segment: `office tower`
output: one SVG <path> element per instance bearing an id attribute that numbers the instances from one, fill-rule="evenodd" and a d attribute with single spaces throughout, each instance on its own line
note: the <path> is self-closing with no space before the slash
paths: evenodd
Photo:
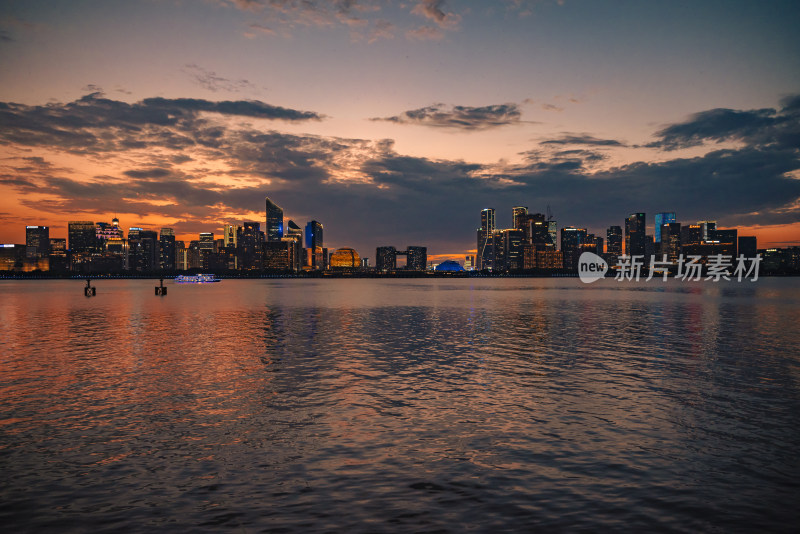
<path id="1" fill-rule="evenodd" d="M 682 247 L 693 246 L 700 246 L 703 240 L 702 229 L 701 224 L 688 225 L 683 225 L 681 229 L 681 239 Z"/>
<path id="2" fill-rule="evenodd" d="M 49 238 L 50 250 L 50 256 L 67 256 L 67 240 L 64 238 Z"/>
<path id="3" fill-rule="evenodd" d="M 177 270 L 182 271 L 188 270 L 189 266 L 188 267 L 187 249 L 184 241 L 175 241 L 175 252 L 174 263 Z"/>
<path id="4" fill-rule="evenodd" d="M 524 230 L 527 223 L 528 208 L 520 206 L 518 207 L 512 207 L 512 228 L 519 230 Z"/>
<path id="5" fill-rule="evenodd" d="M 295 256 L 294 245 L 294 240 L 290 239 L 282 239 L 279 241 L 266 241 L 263 245 L 263 265 L 265 269 L 284 271 L 294 271 Z"/>
<path id="6" fill-rule="evenodd" d="M 477 267 L 479 270 L 486 269 L 492 269 L 494 265 L 495 257 L 494 235 L 495 229 L 495 212 L 494 208 L 488 208 L 481 211 L 481 225 L 477 233 Z"/>
<path id="7" fill-rule="evenodd" d="M 655 255 L 656 251 L 654 237 L 653 235 L 645 235 L 645 248 L 644 252 L 645 260 L 649 260 L 650 257 Z"/>
<path id="8" fill-rule="evenodd" d="M 666 253 L 668 261 L 677 262 L 681 253 L 681 235 L 682 231 L 681 224 L 676 222 L 665 223 L 661 228 L 661 241 L 660 250 L 658 254 L 660 260 Z"/>
<path id="9" fill-rule="evenodd" d="M 256 222 L 244 222 L 240 232 L 237 237 L 238 249 L 238 264 L 240 269 L 249 270 L 259 270 L 262 268 L 263 240 L 264 233 L 260 231 L 260 223 Z"/>
<path id="10" fill-rule="evenodd" d="M 713 246 L 711 254 L 712 255 L 718 254 L 729 255 L 735 258 L 737 255 L 738 233 L 738 229 L 715 229 L 710 234 L 711 239 L 709 241 Z"/>
<path id="11" fill-rule="evenodd" d="M 70 221 L 68 224 L 68 240 L 69 249 L 72 253 L 83 254 L 89 254 L 98 252 L 99 250 L 96 234 L 96 230 L 94 222 L 90 221 Z"/>
<path id="12" fill-rule="evenodd" d="M 49 227 L 45 226 L 26 226 L 26 257 L 31 259 L 36 258 L 43 258 L 48 256 L 50 248 Z"/>
<path id="13" fill-rule="evenodd" d="M 237 238 L 238 232 L 241 227 L 234 225 L 227 224 L 223 226 L 223 233 L 224 247 L 237 247 Z"/>
<path id="14" fill-rule="evenodd" d="M 551 243 L 549 232 L 549 227 L 544 214 L 538 213 L 527 215 L 524 227 L 525 232 L 524 239 L 526 243 L 536 244 L 538 249 L 543 249 L 547 245 Z"/>
<path id="15" fill-rule="evenodd" d="M 322 255 L 323 241 L 323 225 L 317 221 L 312 220 L 307 223 L 305 230 L 305 241 L 306 247 L 309 251 L 309 262 L 308 266 L 314 269 L 323 269 L 326 262 Z"/>
<path id="16" fill-rule="evenodd" d="M 116 225 L 113 223 L 97 222 L 95 226 L 96 236 L 101 247 L 104 246 L 106 241 L 110 239 L 123 239 L 124 234 L 117 221 Z"/>
<path id="17" fill-rule="evenodd" d="M 625 221 L 625 254 L 630 256 L 637 255 L 646 255 L 646 234 L 645 213 L 633 213 Z"/>
<path id="18" fill-rule="evenodd" d="M 581 248 L 586 239 L 587 233 L 586 229 L 581 229 L 573 227 L 567 227 L 561 229 L 561 250 L 563 254 L 563 267 L 566 269 L 577 269 L 580 255 L 582 251 Z"/>
<path id="19" fill-rule="evenodd" d="M 520 229 L 506 229 L 499 234 L 502 241 L 502 264 L 497 267 L 504 271 L 512 271 L 521 270 L 524 264 L 523 247 L 525 235 L 524 231 Z"/>
<path id="20" fill-rule="evenodd" d="M 426 270 L 427 264 L 427 247 L 409 246 L 406 251 L 407 257 L 407 262 L 406 269 L 413 271 L 422 271 Z"/>
<path id="21" fill-rule="evenodd" d="M 137 271 L 144 272 L 151 272 L 157 269 L 159 258 L 158 232 L 150 230 L 140 230 L 139 233 L 140 250 L 141 252 L 138 258 Z"/>
<path id="22" fill-rule="evenodd" d="M 202 256 L 199 250 L 199 240 L 191 240 L 188 247 L 186 251 L 187 261 L 187 269 L 202 269 L 203 265 L 202 260 Z"/>
<path id="23" fill-rule="evenodd" d="M 612 255 L 620 256 L 623 252 L 622 248 L 623 238 L 622 228 L 619 226 L 610 226 L 607 230 L 606 244 L 607 248 L 607 254 Z"/>
<path id="24" fill-rule="evenodd" d="M 160 232 L 159 243 L 159 268 L 162 270 L 171 271 L 175 269 L 175 244 L 176 242 L 173 228 L 162 228 Z"/>
<path id="25" fill-rule="evenodd" d="M 266 225 L 265 230 L 267 242 L 280 241 L 284 234 L 283 217 L 283 210 L 267 197 L 265 198 L 266 209 Z"/>
<path id="26" fill-rule="evenodd" d="M 376 270 L 383 272 L 387 272 L 396 270 L 396 249 L 392 246 L 384 246 L 382 247 L 377 247 L 376 252 Z"/>
<path id="27" fill-rule="evenodd" d="M 549 218 L 547 222 L 548 226 L 548 233 L 550 238 L 550 242 L 554 250 L 558 248 L 557 229 L 557 221 L 550 219 Z"/>
<path id="28" fill-rule="evenodd" d="M 702 241 L 713 241 L 713 234 L 716 230 L 716 221 L 698 221 L 698 225 L 700 226 L 701 238 Z"/>
<path id="29" fill-rule="evenodd" d="M 288 220 L 286 227 L 285 235 L 284 239 L 291 239 L 294 243 L 293 247 L 294 255 L 293 271 L 298 271 L 302 268 L 303 250 L 303 230 L 292 220 Z"/>
<path id="30" fill-rule="evenodd" d="M 673 212 L 662 212 L 655 214 L 655 223 L 654 234 L 655 242 L 657 247 L 661 244 L 662 240 L 662 236 L 661 232 L 663 225 L 676 222 L 676 214 Z"/>
<path id="31" fill-rule="evenodd" d="M 757 238 L 754 236 L 739 236 L 738 239 L 737 255 L 742 255 L 748 258 L 755 258 L 757 254 Z"/>

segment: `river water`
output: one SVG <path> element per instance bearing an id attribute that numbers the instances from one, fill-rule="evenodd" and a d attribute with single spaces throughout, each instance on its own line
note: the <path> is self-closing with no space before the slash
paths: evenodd
<path id="1" fill-rule="evenodd" d="M 797 532 L 800 510 L 800 279 L 761 279 L 756 282 L 619 282 L 608 279 L 586 286 L 576 279 L 338 279 L 226 280 L 221 283 L 191 286 L 168 284 L 168 296 L 156 297 L 153 280 L 97 280 L 97 296 L 85 298 L 82 281 L 0 281 L 0 524 L 5 532 L 262 532 L 455 532 L 552 531 Z"/>

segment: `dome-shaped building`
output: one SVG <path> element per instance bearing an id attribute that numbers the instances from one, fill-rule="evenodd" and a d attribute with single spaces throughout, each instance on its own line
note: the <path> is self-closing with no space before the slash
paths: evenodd
<path id="1" fill-rule="evenodd" d="M 361 260 L 357 252 L 351 248 L 340 248 L 331 254 L 329 266 L 333 269 L 356 269 L 361 267 Z"/>
<path id="2" fill-rule="evenodd" d="M 457 262 L 453 260 L 447 260 L 436 266 L 435 271 L 438 272 L 457 272 L 464 271 L 463 267 Z"/>

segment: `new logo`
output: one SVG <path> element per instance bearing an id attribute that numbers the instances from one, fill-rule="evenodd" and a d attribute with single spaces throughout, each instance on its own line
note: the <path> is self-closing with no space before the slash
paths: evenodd
<path id="1" fill-rule="evenodd" d="M 581 281 L 585 283 L 591 283 L 605 277 L 605 275 L 608 270 L 608 264 L 602 257 L 590 252 L 583 252 L 579 259 L 578 270 Z"/>

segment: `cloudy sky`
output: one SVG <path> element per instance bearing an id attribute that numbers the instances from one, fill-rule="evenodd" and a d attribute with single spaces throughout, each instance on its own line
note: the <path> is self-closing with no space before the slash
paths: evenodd
<path id="1" fill-rule="evenodd" d="M 524 205 L 536 213 L 550 207 L 560 227 L 573 225 L 601 233 L 633 212 L 646 212 L 651 227 L 655 211 L 675 211 L 682 222 L 710 219 L 759 237 L 759 247 L 800 244 L 800 5 L 796 0 L 663 2 L 575 0 L 405 0 L 144 0 L 140 2 L 5 0 L 0 7 L 0 242 L 24 242 L 25 224 L 49 224 L 52 237 L 65 237 L 68 220 L 109 221 L 116 214 L 124 227 L 171 228 L 188 241 L 201 231 L 221 231 L 222 224 L 264 219 L 264 196 L 268 196 L 302 227 L 311 218 L 324 223 L 326 247 L 350 246 L 371 258 L 377 245 L 428 245 L 430 255 L 459 257 L 474 249 L 480 209 L 495 207 L 499 227 L 511 226 L 511 206 Z"/>

